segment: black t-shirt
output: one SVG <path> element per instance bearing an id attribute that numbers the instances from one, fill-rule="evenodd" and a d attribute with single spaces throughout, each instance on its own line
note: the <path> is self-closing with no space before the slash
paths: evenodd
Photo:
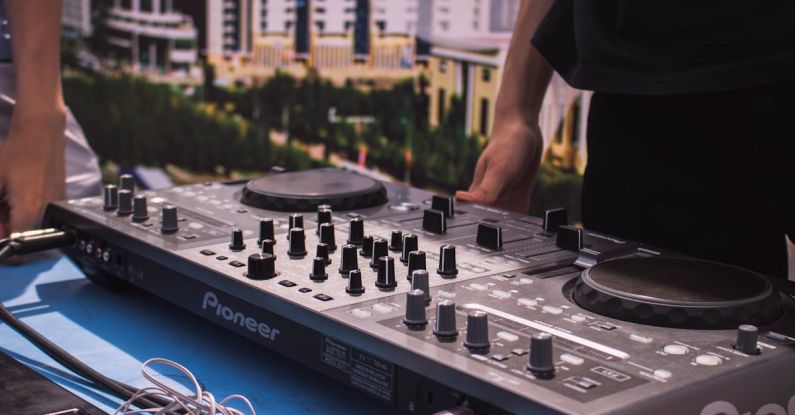
<path id="1" fill-rule="evenodd" d="M 795 0 L 557 0 L 535 34 L 533 44 L 568 83 L 575 87 L 603 92 L 652 95 L 680 94 L 737 89 L 795 78 Z"/>

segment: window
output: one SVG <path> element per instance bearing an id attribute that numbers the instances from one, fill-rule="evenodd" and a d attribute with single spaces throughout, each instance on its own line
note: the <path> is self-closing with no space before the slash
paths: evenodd
<path id="1" fill-rule="evenodd" d="M 315 10 L 316 13 L 321 14 L 325 14 L 326 10 L 324 7 L 317 7 Z"/>
<path id="2" fill-rule="evenodd" d="M 484 68 L 483 67 L 481 77 L 482 75 L 482 81 L 485 82 L 490 82 L 491 78 L 491 70 L 487 68 Z"/>
<path id="3" fill-rule="evenodd" d="M 439 123 L 443 122 L 445 114 L 445 106 L 446 92 L 444 88 L 439 88 L 438 92 L 437 113 L 437 119 Z"/>
<path id="4" fill-rule="evenodd" d="M 449 29 L 449 22 L 447 21 L 440 21 L 439 24 L 441 30 L 444 31 L 448 31 Z"/>
<path id="5" fill-rule="evenodd" d="M 486 98 L 481 98 L 480 103 L 481 106 L 480 111 L 480 133 L 483 135 L 488 135 L 489 131 L 488 132 L 489 126 L 489 100 Z"/>
<path id="6" fill-rule="evenodd" d="M 140 3 L 140 10 L 144 12 L 153 12 L 153 7 L 152 0 L 141 0 Z"/>
<path id="7" fill-rule="evenodd" d="M 323 21 L 316 21 L 315 24 L 318 30 L 322 32 L 324 30 L 325 26 L 325 22 Z"/>
<path id="8" fill-rule="evenodd" d="M 439 72 L 442 73 L 446 73 L 447 71 L 448 63 L 445 59 L 439 61 Z"/>

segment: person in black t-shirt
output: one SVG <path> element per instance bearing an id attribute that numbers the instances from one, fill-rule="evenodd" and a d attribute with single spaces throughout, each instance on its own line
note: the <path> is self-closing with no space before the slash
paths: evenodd
<path id="1" fill-rule="evenodd" d="M 795 131 L 790 125 L 795 119 L 795 24 L 795 1 L 775 0 L 763 4 L 738 0 L 673 0 L 662 2 L 651 0 L 523 0 L 506 61 L 496 106 L 494 127 L 489 143 L 478 163 L 470 190 L 457 192 L 458 199 L 524 212 L 528 211 L 533 183 L 540 164 L 543 143 L 538 126 L 538 115 L 553 69 L 575 88 L 594 90 L 588 122 L 588 164 L 584 177 L 582 201 L 584 227 L 700 257 L 730 263 L 778 276 L 787 276 L 786 237 L 795 238 L 795 200 L 792 189 L 794 174 L 790 163 L 795 155 Z"/>

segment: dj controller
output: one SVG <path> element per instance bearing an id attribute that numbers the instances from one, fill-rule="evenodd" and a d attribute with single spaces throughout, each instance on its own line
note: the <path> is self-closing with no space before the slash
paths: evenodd
<path id="1" fill-rule="evenodd" d="M 332 169 L 275 174 L 243 182 L 212 182 L 136 193 L 131 176 L 121 176 L 119 186 L 107 185 L 103 196 L 53 203 L 46 212 L 45 224 L 73 231 L 79 243 L 65 250 L 93 281 L 112 288 L 132 284 L 408 413 L 432 413 L 452 408 L 451 413 L 674 414 L 795 414 L 795 304 L 789 283 L 732 266 L 693 258 L 568 225 L 565 209 L 549 209 L 541 219 L 475 204 L 457 203 L 452 198 Z"/>

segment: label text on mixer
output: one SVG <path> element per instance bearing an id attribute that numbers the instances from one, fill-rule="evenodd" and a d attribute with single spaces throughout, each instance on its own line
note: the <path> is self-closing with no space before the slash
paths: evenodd
<path id="1" fill-rule="evenodd" d="M 270 326 L 244 314 L 220 303 L 218 298 L 215 292 L 207 291 L 204 296 L 202 306 L 203 310 L 209 310 L 217 316 L 240 326 L 269 340 L 274 341 L 276 337 L 280 332 L 278 329 L 272 328 Z"/>

